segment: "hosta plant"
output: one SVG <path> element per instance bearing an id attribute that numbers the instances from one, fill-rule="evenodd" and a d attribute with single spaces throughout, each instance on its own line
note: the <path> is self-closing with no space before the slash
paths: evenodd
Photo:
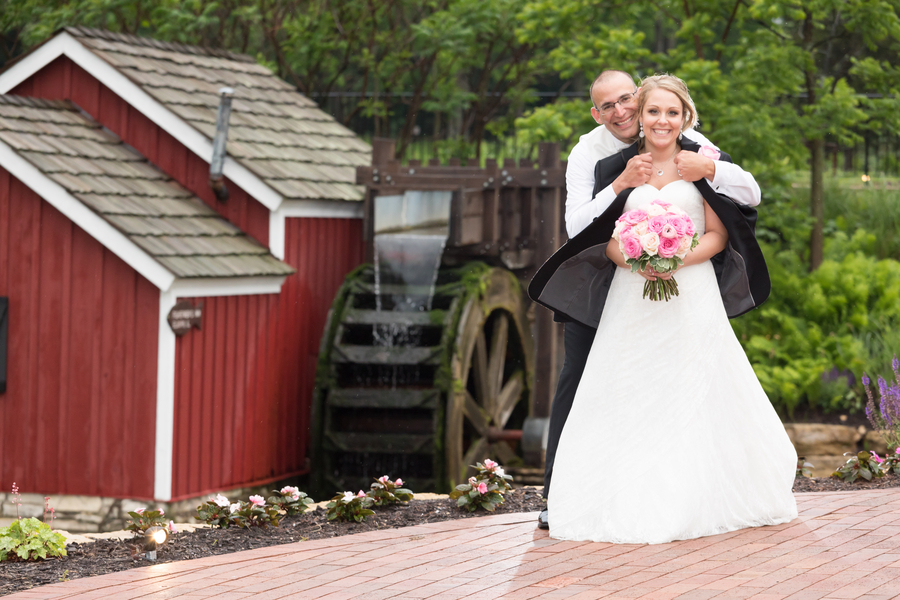
<path id="1" fill-rule="evenodd" d="M 355 495 L 349 491 L 334 496 L 326 506 L 326 515 L 328 520 L 353 521 L 360 522 L 364 521 L 366 517 L 375 514 L 371 509 L 375 501 L 361 490 Z"/>
<path id="2" fill-rule="evenodd" d="M 125 522 L 125 529 L 132 532 L 136 535 L 142 535 L 148 528 L 156 526 L 163 527 L 167 527 L 167 522 L 164 517 L 164 509 L 147 510 L 146 508 L 141 508 L 134 511 L 128 512 L 130 519 Z"/>
<path id="3" fill-rule="evenodd" d="M 850 456 L 846 463 L 833 472 L 832 477 L 837 477 L 849 483 L 855 482 L 860 476 L 867 481 L 884 476 L 885 472 L 882 466 L 884 460 L 880 458 L 877 454 L 864 451 L 862 451 L 855 455 L 851 453 L 845 453 L 845 456 Z"/>
<path id="4" fill-rule="evenodd" d="M 511 476 L 507 475 L 499 464 L 487 458 L 483 463 L 478 463 L 472 467 L 478 470 L 477 476 L 470 477 L 467 483 L 459 485 L 451 492 L 450 498 L 456 500 L 457 506 L 472 512 L 480 508 L 491 511 L 504 502 L 503 494 L 511 487 L 508 482 L 512 480 Z"/>
<path id="5" fill-rule="evenodd" d="M 0 561 L 11 560 L 29 560 L 44 559 L 51 557 L 66 556 L 65 539 L 60 533 L 53 531 L 51 527 L 35 518 L 15 519 L 8 527 L 0 528 Z"/>
<path id="6" fill-rule="evenodd" d="M 314 501 L 296 487 L 290 486 L 285 486 L 281 490 L 275 491 L 272 494 L 267 500 L 268 504 L 274 506 L 278 509 L 283 511 L 290 516 L 304 513 Z"/>
<path id="7" fill-rule="evenodd" d="M 806 461 L 805 457 L 798 457 L 795 477 L 811 477 L 812 471 L 811 471 L 814 465 Z"/>
<path id="8" fill-rule="evenodd" d="M 413 499 L 414 495 L 412 491 L 401 487 L 404 482 L 399 478 L 393 481 L 386 475 L 384 475 L 371 484 L 369 493 L 367 493 L 368 497 L 372 498 L 375 506 L 386 506 L 388 505 L 407 502 Z"/>

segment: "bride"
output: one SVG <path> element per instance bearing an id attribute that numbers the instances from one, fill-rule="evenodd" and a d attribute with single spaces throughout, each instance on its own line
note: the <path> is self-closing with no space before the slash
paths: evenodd
<path id="1" fill-rule="evenodd" d="M 797 455 L 727 320 L 759 304 L 768 295 L 768 280 L 758 247 L 752 239 L 755 215 L 741 215 L 730 201 L 713 193 L 705 179 L 692 184 L 681 179 L 673 159 L 682 148 L 696 151 L 700 148 L 679 134 L 697 123 L 696 111 L 685 84 L 675 77 L 660 74 L 642 82 L 637 113 L 641 121 L 641 140 L 622 153 L 651 152 L 654 167 L 648 183 L 622 193 L 591 234 L 609 239 L 615 217 L 659 198 L 686 211 L 702 237 L 675 274 L 632 273 L 615 241 L 605 247 L 612 282 L 581 285 L 596 297 L 607 291 L 595 340 L 557 451 L 552 488 L 548 502 L 551 538 L 626 543 L 662 543 L 722 533 L 743 528 L 784 523 L 798 516 L 792 491 Z M 642 299 L 644 280 L 675 276 L 681 294 L 667 302 Z M 627 157 L 615 156 L 598 163 L 598 180 L 616 164 L 623 165 Z M 567 286 L 570 298 L 577 293 L 574 286 Z M 729 267 L 740 276 L 727 276 Z"/>

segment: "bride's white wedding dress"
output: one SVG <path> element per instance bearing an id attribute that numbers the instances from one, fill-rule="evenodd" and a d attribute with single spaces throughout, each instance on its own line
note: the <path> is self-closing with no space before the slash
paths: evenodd
<path id="1" fill-rule="evenodd" d="M 598 331 L 558 447 L 548 503 L 550 536 L 557 539 L 602 541 L 620 543 L 661 543 L 722 533 L 743 528 L 784 523 L 798 516 L 792 489 L 797 457 L 781 422 L 760 385 L 727 319 L 711 262 L 682 268 L 676 274 L 680 295 L 667 302 L 641 298 L 645 279 L 624 269 L 616 269 Z M 679 206 L 689 214 L 701 236 L 704 231 L 704 201 L 693 184 L 678 180 L 658 190 L 647 183 L 633 191 L 624 210 L 639 208 L 658 198 Z"/>

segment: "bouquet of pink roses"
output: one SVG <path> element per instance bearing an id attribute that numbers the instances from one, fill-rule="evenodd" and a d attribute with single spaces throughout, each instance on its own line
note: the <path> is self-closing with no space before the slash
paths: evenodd
<path id="1" fill-rule="evenodd" d="M 681 209 L 669 203 L 659 200 L 654 200 L 647 206 L 626 212 L 616 222 L 613 235 L 633 272 L 646 270 L 648 266 L 660 274 L 673 271 L 683 263 L 683 259 L 700 241 L 691 218 Z M 645 283 L 643 297 L 653 300 L 666 300 L 679 294 L 677 284 L 674 278 L 666 280 L 659 278 Z"/>

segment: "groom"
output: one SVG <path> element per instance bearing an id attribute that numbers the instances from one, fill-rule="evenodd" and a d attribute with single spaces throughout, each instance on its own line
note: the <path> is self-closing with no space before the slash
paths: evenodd
<path id="1" fill-rule="evenodd" d="M 591 115 L 600 126 L 582 136 L 569 155 L 566 176 L 567 194 L 565 220 L 569 239 L 574 237 L 604 212 L 621 191 L 645 184 L 650 178 L 652 163 L 649 153 L 640 154 L 630 159 L 621 175 L 608 186 L 593 195 L 595 166 L 598 161 L 630 146 L 638 138 L 639 116 L 637 112 L 637 89 L 631 74 L 617 70 L 605 70 L 595 79 L 590 88 L 592 104 Z M 566 320 L 557 315 L 557 320 L 564 322 L 564 340 L 565 356 L 551 410 L 546 457 L 543 496 L 548 498 L 556 450 L 597 330 L 576 321 Z M 675 157 L 674 162 L 682 179 L 691 183 L 706 177 L 714 190 L 742 204 L 754 207 L 760 203 L 760 190 L 753 177 L 738 166 L 730 163 L 714 161 L 695 152 L 682 151 Z M 693 130 L 686 130 L 683 135 L 702 145 L 713 145 L 705 137 Z M 540 514 L 538 524 L 541 529 L 549 529 L 548 512 L 545 508 Z"/>

